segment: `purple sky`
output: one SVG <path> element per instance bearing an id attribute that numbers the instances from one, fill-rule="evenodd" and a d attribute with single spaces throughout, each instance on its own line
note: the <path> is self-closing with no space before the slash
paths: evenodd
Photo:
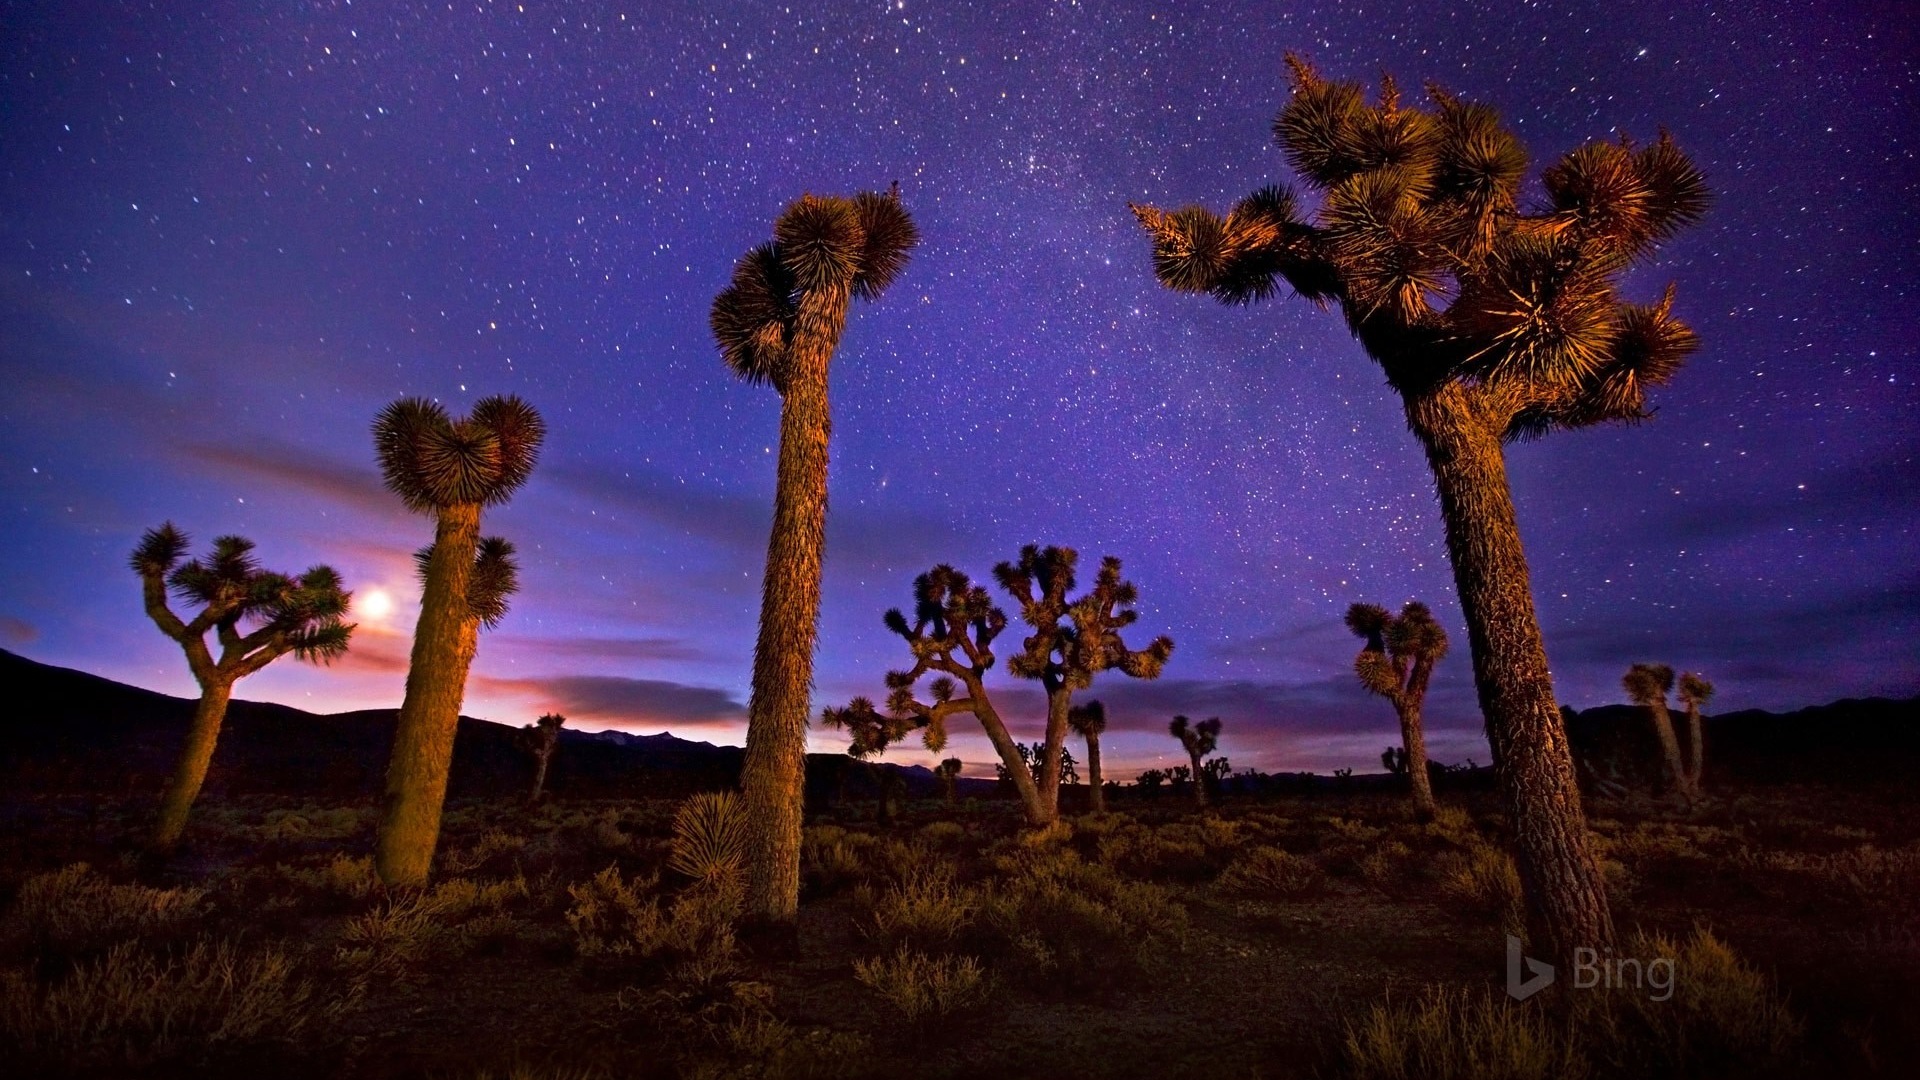
<path id="1" fill-rule="evenodd" d="M 1388 705 L 1359 689 L 1341 613 L 1351 601 L 1429 600 L 1460 647 L 1439 669 L 1428 713 L 1436 758 L 1487 760 L 1433 488 L 1392 396 L 1336 317 L 1293 298 L 1233 309 L 1157 287 L 1128 200 L 1215 206 L 1288 175 L 1267 129 L 1285 94 L 1281 53 L 1296 48 L 1334 77 L 1435 80 L 1506 115 L 1541 163 L 1587 140 L 1672 130 L 1718 193 L 1711 214 L 1628 282 L 1642 300 L 1671 280 L 1705 344 L 1644 425 L 1557 436 L 1510 453 L 1515 493 L 1560 698 L 1580 708 L 1616 700 L 1626 665 L 1651 659 L 1710 674 L 1724 710 L 1920 692 L 1916 334 L 1916 44 L 1911 22 L 1881 4 L 1669 4 L 1328 5 L 517 3 L 222 4 L 0 3 L 0 646 L 177 695 L 192 690 L 182 657 L 144 618 L 125 558 L 142 530 L 170 517 L 197 539 L 244 533 L 275 569 L 330 562 L 363 597 L 385 591 L 394 610 L 364 613 L 352 656 L 327 670 L 281 661 L 238 692 L 322 711 L 398 704 L 416 597 L 408 555 L 432 530 L 379 486 L 368 425 L 398 395 L 434 396 L 459 412 L 485 394 L 517 392 L 544 412 L 552 432 L 533 480 L 486 525 L 521 546 L 524 587 L 503 627 L 484 638 L 465 711 L 513 724 L 558 707 L 578 725 L 740 740 L 770 508 L 779 399 L 726 373 L 705 329 L 709 301 L 789 199 L 899 183 L 925 241 L 888 296 L 854 310 L 834 371 L 832 507 L 815 702 L 872 694 L 906 654 L 879 619 L 935 561 L 981 576 L 1030 541 L 1119 555 L 1142 593 L 1137 645 L 1164 631 L 1178 647 L 1159 683 L 1108 675 L 1089 695 L 1109 702 L 1111 773 L 1182 759 L 1167 717 L 1221 715 L 1236 768 L 1367 768 L 1398 734 Z M 1007 717 L 1037 738 L 1038 693 L 995 672 Z M 992 754 L 964 725 L 955 746 L 976 773 Z"/>

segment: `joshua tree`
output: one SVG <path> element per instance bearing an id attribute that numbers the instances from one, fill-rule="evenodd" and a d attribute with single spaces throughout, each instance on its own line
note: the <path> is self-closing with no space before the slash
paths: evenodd
<path id="1" fill-rule="evenodd" d="M 1039 787 L 1044 821 L 1051 822 L 1057 815 L 1061 760 L 1074 691 L 1089 687 L 1097 673 L 1114 668 L 1138 679 L 1157 679 L 1173 649 L 1173 641 L 1163 634 L 1138 651 L 1128 649 L 1119 632 L 1136 621 L 1137 588 L 1121 578 L 1121 560 L 1112 556 L 1104 557 L 1092 591 L 1070 601 L 1067 595 L 1075 586 L 1076 553 L 1072 548 L 1024 546 L 1017 562 L 1002 562 L 993 569 L 996 580 L 1020 605 L 1020 615 L 1034 633 L 1024 639 L 1022 652 L 1008 659 L 1008 671 L 1015 677 L 1040 680 L 1048 697 L 1048 715 Z"/>
<path id="2" fill-rule="evenodd" d="M 1715 693 L 1715 687 L 1707 678 L 1696 673 L 1689 672 L 1681 675 L 1679 681 L 1679 699 L 1686 712 L 1689 736 L 1689 754 L 1688 779 L 1691 790 L 1696 794 L 1700 791 L 1703 780 L 1704 758 L 1704 731 L 1701 710 Z"/>
<path id="3" fill-rule="evenodd" d="M 1435 810 L 1422 728 L 1422 709 L 1432 669 L 1448 650 L 1447 637 L 1425 604 L 1415 601 L 1406 603 L 1398 617 L 1378 605 L 1352 604 L 1344 618 L 1349 629 L 1367 643 L 1355 660 L 1355 671 L 1366 688 L 1388 699 L 1394 707 L 1400 723 L 1405 753 L 1404 760 L 1417 813 L 1423 821 L 1432 819 Z"/>
<path id="4" fill-rule="evenodd" d="M 558 744 L 560 732 L 565 722 L 565 717 L 557 713 L 547 713 L 538 718 L 536 723 L 527 727 L 532 750 L 536 763 L 536 770 L 528 802 L 537 804 L 542 797 L 549 764 Z"/>
<path id="5" fill-rule="evenodd" d="M 1202 759 L 1216 748 L 1218 736 L 1223 724 L 1217 716 L 1194 724 L 1185 715 L 1175 715 L 1169 726 L 1170 733 L 1181 742 L 1192 762 L 1191 774 L 1195 781 L 1194 786 L 1196 804 L 1203 808 L 1208 804 Z"/>
<path id="6" fill-rule="evenodd" d="M 1666 698 L 1675 685 L 1673 669 L 1665 664 L 1633 664 L 1622 680 L 1624 688 L 1632 701 L 1648 710 L 1660 748 L 1666 774 L 1673 790 L 1689 800 L 1693 795 L 1689 773 L 1683 763 Z"/>
<path id="7" fill-rule="evenodd" d="M 847 755 L 866 766 L 867 773 L 875 788 L 878 801 L 876 822 L 881 825 L 891 824 L 890 794 L 897 783 L 875 759 L 883 755 L 890 746 L 921 725 L 910 717 L 888 716 L 878 713 L 869 698 L 856 697 L 843 707 L 822 709 L 821 726 L 847 732 L 850 739 Z"/>
<path id="8" fill-rule="evenodd" d="M 1150 796 L 1157 796 L 1159 788 L 1170 779 L 1170 775 L 1168 771 L 1155 768 L 1143 771 L 1137 778 L 1136 783 L 1139 787 L 1146 789 Z"/>
<path id="9" fill-rule="evenodd" d="M 512 582 L 511 546 L 493 539 L 492 567 L 482 557 L 480 530 L 482 507 L 505 502 L 529 477 L 544 436 L 544 423 L 533 408 L 514 396 L 492 396 L 477 403 L 468 419 L 452 420 L 437 402 L 403 398 L 384 409 L 372 429 L 386 484 L 413 510 L 436 515 L 435 539 L 420 557 L 423 590 L 403 702 L 398 719 L 376 843 L 376 870 L 388 886 L 424 884 L 435 848 L 461 702 L 481 623 L 491 625 L 504 611 L 506 591 L 487 585 L 483 573 L 503 573 Z M 498 599 L 494 612 L 473 601 Z"/>
<path id="10" fill-rule="evenodd" d="M 964 765 L 961 759 L 953 756 L 941 761 L 933 770 L 936 778 L 940 784 L 945 801 L 951 804 L 955 800 L 957 779 Z"/>
<path id="11" fill-rule="evenodd" d="M 260 569 L 253 556 L 254 543 L 236 535 L 218 537 L 208 558 L 179 563 L 189 545 L 188 537 L 169 522 L 146 532 L 130 559 L 131 568 L 141 577 L 146 611 L 161 631 L 181 646 L 201 693 L 185 745 L 164 793 L 149 849 L 163 855 L 176 847 L 209 766 L 235 683 L 290 652 L 299 660 L 324 664 L 346 652 L 354 625 L 341 621 L 351 600 L 334 569 L 318 564 L 296 578 Z M 169 606 L 168 591 L 202 608 L 191 620 L 182 620 Z M 217 661 L 204 636 L 214 630 L 221 651 Z"/>
<path id="12" fill-rule="evenodd" d="M 1610 421 L 1645 418 L 1646 390 L 1667 381 L 1697 344 L 1696 334 L 1672 315 L 1672 289 L 1653 306 L 1623 303 L 1615 286 L 1622 272 L 1703 213 L 1708 191 L 1692 161 L 1664 134 L 1649 146 L 1594 142 L 1571 152 L 1543 173 L 1546 205 L 1523 214 L 1515 202 L 1528 164 L 1525 149 L 1491 109 L 1432 87 L 1429 108 L 1404 103 L 1390 79 L 1371 105 L 1357 83 L 1331 82 L 1291 55 L 1292 93 L 1273 130 L 1293 169 L 1321 198 L 1320 212 L 1308 221 L 1289 190 L 1270 186 L 1242 200 L 1224 218 L 1197 207 L 1168 212 L 1142 205 L 1133 209 L 1152 239 L 1155 274 L 1167 286 L 1239 305 L 1273 296 L 1283 284 L 1323 307 L 1337 303 L 1351 331 L 1400 397 L 1434 476 L 1473 656 L 1476 683 L 1509 816 L 1536 948 L 1567 959 L 1575 948 L 1611 946 L 1613 925 L 1554 697 L 1504 466 L 1503 442 Z"/>
<path id="13" fill-rule="evenodd" d="M 1106 715 L 1103 703 L 1097 700 L 1070 707 L 1068 721 L 1071 728 L 1086 740 L 1090 790 L 1090 810 L 1095 813 L 1105 812 L 1105 808 L 1100 751 L 1100 737 L 1107 725 Z"/>
<path id="14" fill-rule="evenodd" d="M 830 418 L 828 368 L 844 329 L 851 296 L 875 301 L 904 269 L 918 232 L 899 201 L 897 186 L 887 196 L 866 191 L 852 198 L 804 196 L 787 207 L 774 224 L 774 240 L 750 250 L 735 267 L 731 283 L 714 300 L 709 321 L 723 358 L 736 374 L 751 383 L 770 383 L 783 398 L 774 515 L 764 579 L 742 782 L 749 834 L 746 911 L 758 919 L 788 923 L 797 913 L 805 748 L 825 534 Z"/>

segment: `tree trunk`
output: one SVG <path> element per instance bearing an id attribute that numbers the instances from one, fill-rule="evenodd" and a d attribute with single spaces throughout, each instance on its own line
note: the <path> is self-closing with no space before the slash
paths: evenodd
<path id="1" fill-rule="evenodd" d="M 1093 813 L 1105 813 L 1105 807 L 1099 738 L 1098 734 L 1089 734 L 1087 738 L 1088 766 L 1090 787 L 1090 808 Z"/>
<path id="2" fill-rule="evenodd" d="M 529 799 L 530 803 L 538 803 L 541 798 L 553 748 L 549 747 L 538 753 L 536 771 Z"/>
<path id="3" fill-rule="evenodd" d="M 467 599 L 479 536 L 481 508 L 478 504 L 461 504 L 441 509 L 427 571 L 405 690 L 385 786 L 385 797 L 376 845 L 376 871 L 387 886 L 417 886 L 425 884 L 435 850 L 467 673 L 477 647 L 478 622 L 470 616 Z"/>
<path id="4" fill-rule="evenodd" d="M 1038 824 L 1048 824 L 1057 819 L 1063 748 L 1069 726 L 1068 719 L 1071 697 L 1070 691 L 1059 689 L 1048 693 L 1048 715 L 1038 788 L 1041 801 L 1042 817 Z"/>
<path id="5" fill-rule="evenodd" d="M 842 287 L 806 291 L 801 298 L 784 391 L 774 516 L 765 571 L 741 784 L 746 822 L 747 882 L 745 909 L 749 919 L 788 924 L 797 917 L 806 742 L 824 551 L 830 432 L 828 368 L 846 319 L 849 291 Z"/>
<path id="6" fill-rule="evenodd" d="M 968 680 L 968 693 L 975 704 L 974 711 L 1016 789 L 1028 825 L 1041 826 L 1053 820 L 1047 814 L 1029 767 L 1019 753 L 1018 746 L 994 708 L 988 704 L 978 680 Z"/>
<path id="7" fill-rule="evenodd" d="M 1400 709 L 1400 721 L 1413 801 L 1420 821 L 1428 821 L 1434 818 L 1436 809 L 1425 748 L 1420 704 L 1408 702 Z"/>
<path id="8" fill-rule="evenodd" d="M 1704 730 L 1701 712 L 1698 705 L 1688 707 L 1686 713 L 1688 725 L 1690 761 L 1688 772 L 1689 788 L 1696 796 L 1702 788 L 1704 771 Z"/>
<path id="9" fill-rule="evenodd" d="M 1207 807 L 1208 801 L 1206 792 L 1205 777 L 1202 770 L 1201 755 L 1190 753 L 1190 758 L 1192 765 L 1192 780 L 1194 788 L 1196 806 L 1203 809 Z"/>
<path id="10" fill-rule="evenodd" d="M 1672 790 L 1686 799 L 1691 799 L 1692 793 L 1689 773 L 1683 761 L 1669 709 L 1663 700 L 1649 702 L 1648 708 L 1663 759 L 1665 772 Z"/>
<path id="11" fill-rule="evenodd" d="M 231 683 L 216 680 L 202 683 L 202 692 L 183 749 L 163 795 L 156 825 L 149 847 L 155 854 L 167 854 L 176 847 L 182 835 L 191 807 L 196 799 L 206 776 L 231 695 Z"/>
<path id="12" fill-rule="evenodd" d="M 1406 396 L 1408 423 L 1424 446 L 1441 503 L 1451 561 L 1469 635 L 1477 691 L 1513 837 L 1534 947 L 1562 963 L 1571 963 L 1576 948 L 1610 949 L 1615 932 L 1599 866 L 1592 852 L 1573 765 L 1532 600 L 1528 572 L 1505 471 L 1499 431 L 1477 413 L 1469 389 L 1450 381 L 1431 391 Z"/>

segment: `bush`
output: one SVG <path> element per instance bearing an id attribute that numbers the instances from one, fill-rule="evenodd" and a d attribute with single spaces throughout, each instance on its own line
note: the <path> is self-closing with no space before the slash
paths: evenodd
<path id="1" fill-rule="evenodd" d="M 1318 893 L 1325 886 L 1325 876 L 1317 864 L 1308 858 L 1292 854 L 1271 846 L 1261 845 L 1249 850 L 1231 865 L 1219 878 L 1219 887 L 1257 898 L 1295 900 Z"/>
<path id="2" fill-rule="evenodd" d="M 1524 910 L 1520 881 L 1514 861 L 1503 851 L 1483 843 L 1470 848 L 1465 853 L 1446 853 L 1436 860 L 1440 889 L 1443 894 L 1472 912 L 1496 917 L 1507 933 L 1523 934 Z"/>
<path id="3" fill-rule="evenodd" d="M 118 885 L 95 873 L 87 863 L 78 863 L 27 879 L 21 886 L 4 923 L 4 938 L 13 949 L 46 960 L 65 962 L 98 955 L 117 944 L 131 940 L 152 943 L 177 940 L 199 924 L 207 912 L 206 890 L 198 888 L 159 889 L 140 885 Z"/>
<path id="4" fill-rule="evenodd" d="M 856 901 L 866 912 L 865 929 L 870 937 L 884 948 L 912 944 L 924 948 L 938 948 L 949 944 L 971 921 L 978 905 L 976 896 L 971 890 L 955 887 L 949 873 L 925 872 L 893 885 L 877 895 L 869 886 L 863 886 L 855 893 Z"/>
<path id="5" fill-rule="evenodd" d="M 1565 1032 L 1550 1022 L 1539 1007 L 1511 1002 L 1484 989 L 1429 987 L 1410 1005 L 1382 1004 L 1374 1006 L 1363 1021 L 1347 1028 L 1341 1054 L 1339 1074 L 1357 1080 L 1579 1080 L 1591 1074 L 1586 1062 Z"/>
<path id="6" fill-rule="evenodd" d="M 1008 857 L 1009 875 L 983 892 L 972 940 L 980 947 L 971 950 L 1002 958 L 1038 988 L 1098 991 L 1141 973 L 1159 949 L 1183 940 L 1187 929 L 1187 913 L 1161 886 L 1121 880 L 1104 866 L 1083 862 L 1075 853 L 1057 848 L 1029 851 L 1024 858 Z"/>
<path id="7" fill-rule="evenodd" d="M 746 842 L 746 815 L 738 797 L 732 791 L 697 793 L 682 804 L 674 816 L 669 868 L 696 881 L 708 882 L 739 875 L 744 865 Z"/>
<path id="8" fill-rule="evenodd" d="M 912 951 L 904 944 L 891 956 L 855 961 L 855 978 L 896 1010 L 911 1024 L 945 1017 L 983 1002 L 990 991 L 990 983 L 978 960 L 969 956 L 948 956 L 934 957 Z"/>
<path id="9" fill-rule="evenodd" d="M 148 953 L 129 942 L 114 947 L 99 959 L 82 963 L 65 977 L 42 984 L 20 970 L 0 971 L 0 1027 L 22 1054 L 65 1066 L 141 1067 L 166 1059 L 199 1058 L 212 1050 L 296 1036 L 315 1014 L 310 985 L 292 978 L 293 965 L 283 954 L 272 950 L 241 956 L 228 944 L 198 942 L 178 955 Z"/>
<path id="10" fill-rule="evenodd" d="M 660 897 L 648 895 L 657 884 L 657 876 L 624 880 L 616 867 L 609 867 L 587 883 L 571 885 L 568 890 L 574 902 L 565 917 L 574 934 L 577 953 L 583 957 L 610 960 L 625 958 L 637 961 L 702 958 L 730 972 L 736 945 L 734 929 L 744 898 L 737 873 L 698 883 L 680 893 L 663 909 Z"/>

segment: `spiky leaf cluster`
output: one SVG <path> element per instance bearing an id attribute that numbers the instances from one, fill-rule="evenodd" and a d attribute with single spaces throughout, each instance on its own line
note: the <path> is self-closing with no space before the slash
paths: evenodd
<path id="1" fill-rule="evenodd" d="M 1622 678 L 1623 688 L 1634 703 L 1643 706 L 1650 706 L 1656 703 L 1664 705 L 1667 694 L 1671 692 L 1675 684 L 1675 673 L 1669 665 L 1660 664 L 1635 663 Z"/>
<path id="2" fill-rule="evenodd" d="M 994 605 L 987 590 L 950 565 L 940 564 L 915 579 L 912 621 L 900 609 L 891 609 L 883 616 L 886 627 L 906 640 L 915 661 L 911 668 L 889 672 L 885 680 L 889 689 L 888 712 L 893 718 L 913 721 L 914 726 L 925 727 L 924 741 L 929 751 L 938 752 L 946 746 L 945 718 L 956 712 L 970 711 L 972 698 L 957 698 L 956 676 L 974 683 L 996 663 L 991 645 L 1008 624 L 1004 612 Z M 929 672 L 940 673 L 927 684 L 932 703 L 918 701 L 913 688 Z"/>
<path id="3" fill-rule="evenodd" d="M 1102 702 L 1097 700 L 1071 706 L 1068 713 L 1068 722 L 1073 731 L 1084 737 L 1096 737 L 1105 732 L 1107 725 L 1106 711 Z"/>
<path id="4" fill-rule="evenodd" d="M 1271 296 L 1283 282 L 1316 303 L 1339 302 L 1351 328 L 1397 387 L 1408 392 L 1451 380 L 1484 388 L 1509 438 L 1646 416 L 1646 389 L 1667 382 L 1698 343 L 1694 333 L 1672 315 L 1672 292 L 1655 305 L 1627 304 L 1616 288 L 1622 271 L 1704 214 L 1708 199 L 1704 176 L 1664 131 L 1651 146 L 1597 142 L 1575 149 L 1543 172 L 1548 201 L 1529 214 L 1516 205 L 1528 155 L 1491 109 L 1429 86 L 1426 106 L 1404 105 L 1390 77 L 1371 103 L 1360 84 L 1328 80 L 1291 55 L 1292 95 L 1273 128 L 1290 166 L 1321 203 L 1309 222 L 1286 189 L 1265 188 L 1221 216 L 1198 206 L 1168 212 L 1149 206 L 1132 207 L 1152 240 L 1155 273 L 1165 286 L 1238 304 Z"/>
<path id="5" fill-rule="evenodd" d="M 1024 639 L 1022 651 L 1008 660 L 1008 671 L 1017 677 L 1042 680 L 1048 691 L 1086 689 L 1101 670 L 1118 669 L 1135 678 L 1152 679 L 1159 675 L 1174 646 L 1172 640 L 1163 634 L 1138 651 L 1128 648 L 1120 632 L 1138 620 L 1132 606 L 1137 600 L 1137 587 L 1121 578 L 1121 560 L 1112 556 L 1104 557 L 1093 588 L 1075 600 L 1067 596 L 1076 586 L 1077 551 L 1066 547 L 1025 545 L 1017 561 L 1000 563 L 993 569 L 996 580 L 1020 606 L 1021 618 L 1034 632 Z"/>
<path id="6" fill-rule="evenodd" d="M 1222 721 L 1217 716 L 1195 723 L 1183 715 L 1175 715 L 1169 725 L 1170 734 L 1180 741 L 1187 753 L 1194 758 L 1202 758 L 1211 753 L 1217 748 L 1218 737 L 1222 728 Z"/>
<path id="7" fill-rule="evenodd" d="M 1401 704 L 1411 696 L 1423 695 L 1426 680 L 1434 664 L 1444 657 L 1450 646 L 1446 634 L 1425 603 L 1410 600 L 1397 616 L 1377 604 L 1356 603 L 1350 606 L 1344 618 L 1348 629 L 1366 642 L 1355 662 L 1356 673 L 1368 690 Z"/>
<path id="8" fill-rule="evenodd" d="M 918 238 L 917 228 L 899 200 L 897 183 L 888 193 L 862 192 L 851 198 L 805 195 L 787 207 L 775 223 L 773 241 L 750 250 L 735 266 L 729 285 L 716 297 L 710 312 L 710 327 L 724 359 L 737 375 L 751 383 L 769 383 L 784 395 L 787 384 L 788 359 L 802 302 L 807 292 L 849 292 L 871 302 L 883 294 L 904 269 Z"/>
<path id="9" fill-rule="evenodd" d="M 487 629 L 496 628 L 508 611 L 512 595 L 519 589 L 516 547 L 502 537 L 484 537 L 476 547 L 474 564 L 469 579 L 467 595 L 468 617 L 476 620 Z M 414 555 L 417 578 L 425 588 L 434 546 L 430 544 L 417 550 Z"/>
<path id="10" fill-rule="evenodd" d="M 432 511 L 462 504 L 494 505 L 505 501 L 529 478 L 546 431 L 539 413 L 515 395 L 483 398 L 466 419 L 452 419 L 438 402 L 415 398 L 399 399 L 383 409 L 374 424 L 376 451 L 387 487 L 400 496 L 411 510 Z"/>
<path id="11" fill-rule="evenodd" d="M 847 753 L 854 758 L 863 760 L 882 754 L 892 745 L 923 724 L 918 717 L 883 714 L 877 710 L 871 700 L 865 697 L 855 697 L 845 707 L 824 707 L 820 720 L 824 727 L 847 732 L 850 740 Z"/>
<path id="12" fill-rule="evenodd" d="M 1715 686 L 1704 676 L 1690 671 L 1680 676 L 1678 685 L 1679 691 L 1678 698 L 1684 708 L 1691 710 L 1703 707 L 1715 694 Z"/>

